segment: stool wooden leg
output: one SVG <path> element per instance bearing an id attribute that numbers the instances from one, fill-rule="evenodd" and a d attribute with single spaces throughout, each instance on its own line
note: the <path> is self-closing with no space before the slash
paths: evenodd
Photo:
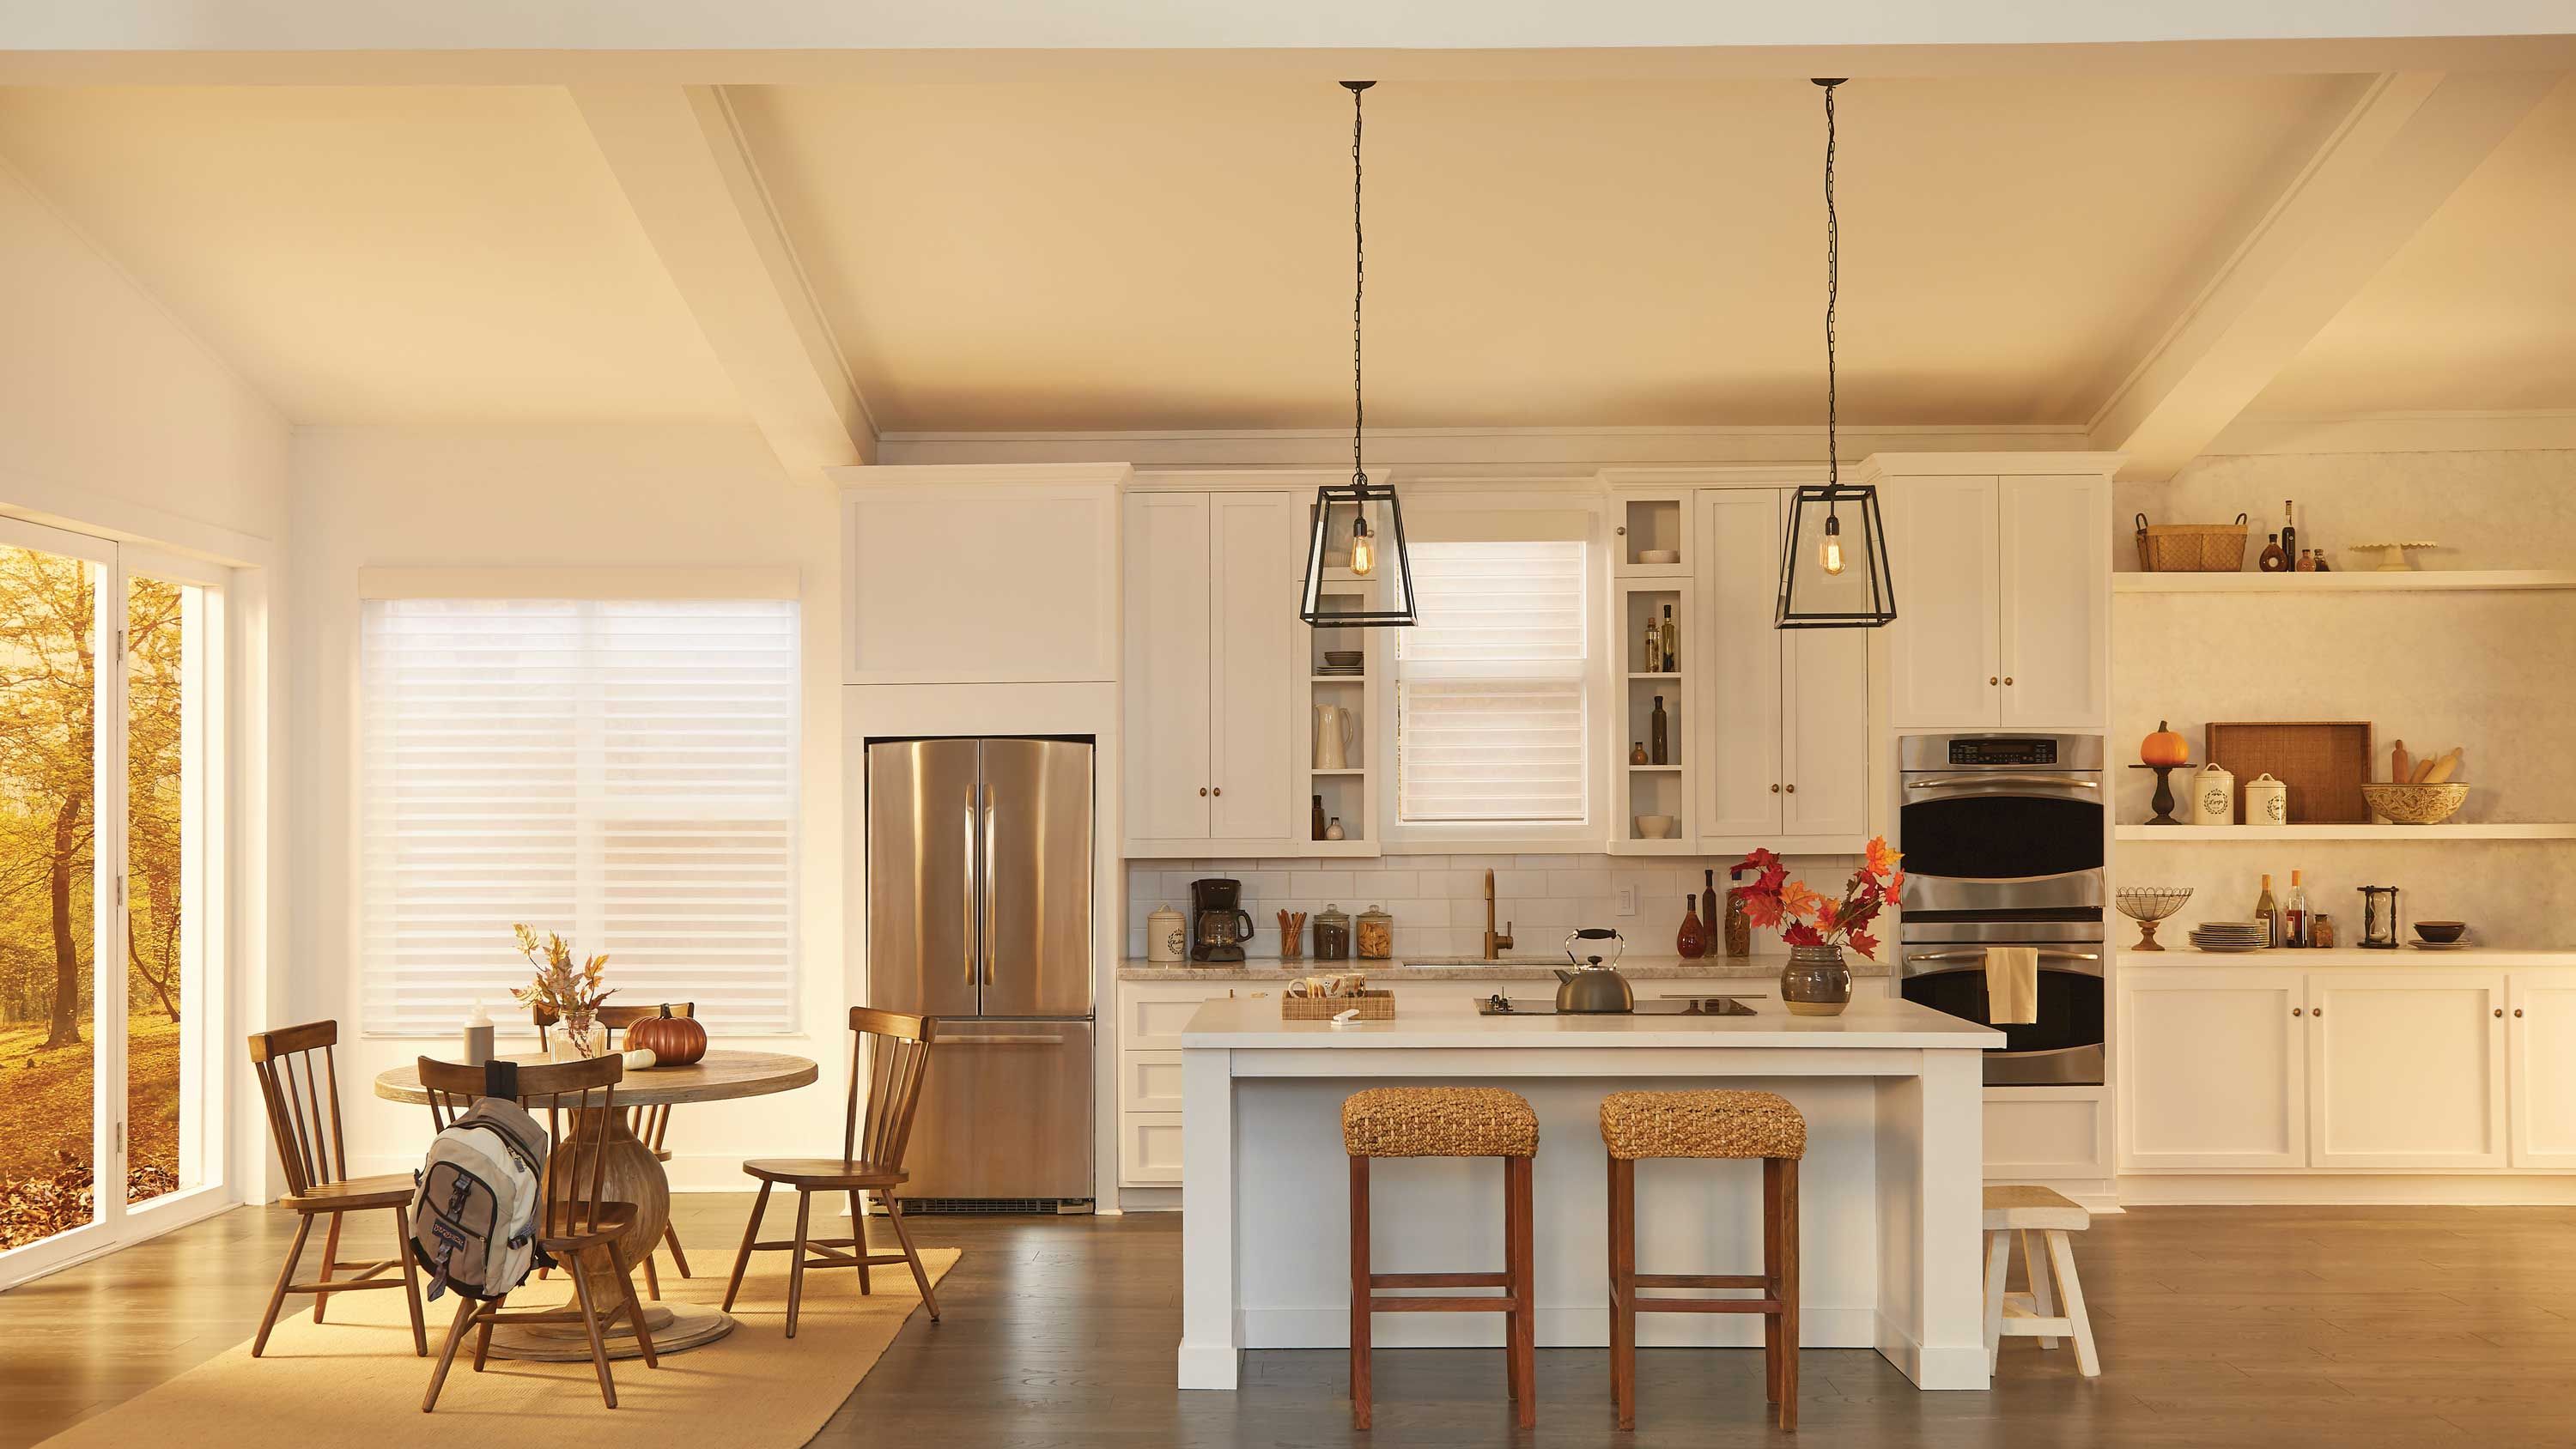
<path id="1" fill-rule="evenodd" d="M 1370 1263 L 1369 1158 L 1353 1155 L 1349 1160 L 1349 1237 L 1351 1302 L 1349 1384 L 1354 1428 L 1366 1430 L 1371 1426 L 1370 1333 L 1372 1288 Z"/>
<path id="2" fill-rule="evenodd" d="M 1535 1427 L 1533 1163 L 1529 1157 L 1505 1158 L 1506 1235 L 1507 1269 L 1511 1284 L 1509 1291 L 1516 1305 L 1508 1319 L 1507 1379 L 1518 1410 L 1518 1425 L 1525 1429 Z"/>
<path id="3" fill-rule="evenodd" d="M 1610 1364 L 1617 1425 L 1622 1431 L 1635 1429 L 1636 1270 L 1635 1249 L 1634 1160 L 1613 1157 L 1608 1163 L 1610 1304 Z"/>
<path id="4" fill-rule="evenodd" d="M 2079 1370 L 2084 1377 L 2097 1377 L 2100 1371 L 2094 1340 L 2067 1233 L 2063 1230 L 2048 1230 L 2046 1234 L 2048 1251 L 2072 1330 Z"/>
<path id="5" fill-rule="evenodd" d="M 2027 1279 L 2033 1298 L 2033 1312 L 2038 1318 L 2056 1317 L 2055 1299 L 2049 1280 L 2049 1274 L 2042 1261 L 2039 1234 L 2025 1229 L 2018 1234 Z M 2053 1349 L 2058 1345 L 2055 1336 L 2039 1336 L 2038 1342 L 2041 1349 Z"/>
<path id="6" fill-rule="evenodd" d="M 1779 1301 L 1778 1332 L 1781 1344 L 1781 1366 L 1779 1386 L 1779 1427 L 1786 1432 L 1796 1430 L 1799 1389 L 1800 1305 L 1799 1172 L 1800 1164 L 1797 1159 L 1781 1159 L 1778 1201 L 1781 1262 L 1774 1291 Z"/>
<path id="7" fill-rule="evenodd" d="M 2008 1264 L 2010 1232 L 2000 1230 L 1987 1233 L 1987 1259 L 1985 1281 L 1985 1314 L 1984 1333 L 1991 1377 L 1999 1365 L 2003 1302 Z"/>
<path id="8" fill-rule="evenodd" d="M 1780 1204 L 1782 1160 L 1766 1157 L 1762 1162 L 1762 1200 L 1764 1297 L 1778 1300 L 1783 1252 Z M 1762 1315 L 1766 1403 L 1777 1406 L 1782 1400 L 1781 1320 L 1775 1312 Z"/>

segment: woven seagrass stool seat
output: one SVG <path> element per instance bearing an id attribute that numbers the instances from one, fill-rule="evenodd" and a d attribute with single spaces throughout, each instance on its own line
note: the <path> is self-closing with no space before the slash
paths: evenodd
<path id="1" fill-rule="evenodd" d="M 1492 1312 L 1506 1314 L 1507 1386 L 1522 1429 L 1535 1426 L 1535 1339 L 1532 1159 L 1537 1149 L 1538 1119 L 1527 1100 L 1509 1091 L 1487 1088 L 1427 1087 L 1371 1089 L 1345 1099 L 1342 1124 L 1350 1171 L 1350 1387 L 1354 1427 L 1367 1430 L 1371 1423 L 1371 1322 L 1376 1312 Z M 1374 1158 L 1495 1157 L 1503 1164 L 1505 1270 L 1497 1273 L 1373 1273 L 1370 1252 L 1370 1173 Z M 1501 1289 L 1499 1296 L 1389 1296 L 1377 1289 Z"/>
<path id="2" fill-rule="evenodd" d="M 1779 1427 L 1795 1430 L 1798 1383 L 1798 1168 L 1806 1147 L 1806 1123 L 1793 1104 L 1773 1093 L 1744 1090 L 1622 1091 L 1604 1098 L 1600 1111 L 1601 1130 L 1608 1153 L 1611 1278 L 1611 1368 L 1618 1426 L 1635 1428 L 1636 1317 L 1641 1312 L 1755 1313 L 1763 1316 L 1767 1401 L 1777 1405 Z M 1640 1159 L 1762 1160 L 1764 1269 L 1759 1275 L 1641 1274 L 1636 1269 L 1635 1166 Z M 1640 1297 L 1640 1288 L 1757 1290 L 1754 1298 Z"/>

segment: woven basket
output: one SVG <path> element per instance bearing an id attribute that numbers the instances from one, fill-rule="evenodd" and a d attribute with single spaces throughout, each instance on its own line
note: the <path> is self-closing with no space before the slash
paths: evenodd
<path id="1" fill-rule="evenodd" d="M 1327 997 L 1301 996 L 1283 996 L 1281 1000 L 1282 1020 L 1328 1020 L 1346 1010 L 1356 1010 L 1358 1020 L 1391 1020 L 1396 1016 L 1392 990 L 1364 990 L 1359 992 Z"/>
<path id="2" fill-rule="evenodd" d="M 2370 809 L 2397 825 L 2430 825 L 2442 823 L 2465 803 L 2469 788 L 2465 781 L 2437 784 L 2366 783 L 2359 787 Z"/>
<path id="3" fill-rule="evenodd" d="M 2232 572 L 2242 570 L 2248 533 L 2247 515 L 2240 513 L 2233 524 L 2183 524 L 2149 525 L 2143 512 L 2137 515 L 2136 539 L 2141 569 L 2150 572 Z"/>

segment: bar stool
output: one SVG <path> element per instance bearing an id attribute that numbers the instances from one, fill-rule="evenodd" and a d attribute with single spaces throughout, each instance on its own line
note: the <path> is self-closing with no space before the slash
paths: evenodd
<path id="1" fill-rule="evenodd" d="M 1525 1098 L 1500 1088 L 1372 1088 L 1349 1097 L 1343 1107 L 1343 1130 L 1350 1171 L 1350 1392 L 1356 1429 L 1371 1425 L 1371 1320 L 1376 1312 L 1499 1312 L 1507 1315 L 1507 1385 L 1523 1429 L 1535 1425 L 1532 1164 L 1538 1137 L 1537 1117 Z M 1505 1272 L 1373 1274 L 1370 1257 L 1370 1166 L 1372 1159 L 1406 1157 L 1500 1157 L 1505 1161 Z M 1380 1297 L 1378 1288 L 1504 1288 L 1500 1297 Z"/>
<path id="2" fill-rule="evenodd" d="M 1620 1091 L 1603 1099 L 1600 1124 L 1609 1159 L 1609 1189 L 1612 1383 L 1619 1429 L 1635 1428 L 1636 1315 L 1641 1312 L 1757 1313 L 1763 1315 L 1767 1400 L 1777 1405 L 1780 1429 L 1796 1429 L 1799 1324 L 1798 1169 L 1807 1142 L 1805 1121 L 1792 1104 L 1774 1093 L 1742 1090 Z M 1760 1275 L 1640 1274 L 1636 1268 L 1635 1163 L 1649 1158 L 1762 1159 L 1764 1270 Z M 1640 1298 L 1639 1288 L 1758 1289 L 1760 1298 Z"/>
<path id="3" fill-rule="evenodd" d="M 1999 1362 L 2000 1339 L 2007 1336 L 2037 1336 L 2043 1349 L 2054 1349 L 2059 1334 L 2073 1339 L 2080 1376 L 2098 1377 L 2100 1366 L 2068 1234 L 2089 1228 L 2089 1210 L 2049 1188 L 2034 1186 L 1988 1186 L 1984 1189 L 1982 1225 L 1987 1237 L 1985 1333 L 1991 1372 Z M 2019 1235 L 2030 1291 L 2007 1293 L 2006 1279 L 2012 1240 Z M 2050 1268 L 2065 1302 L 2065 1314 L 2059 1315 L 2050 1283 L 2032 1239 L 2035 1233 L 2045 1240 Z"/>

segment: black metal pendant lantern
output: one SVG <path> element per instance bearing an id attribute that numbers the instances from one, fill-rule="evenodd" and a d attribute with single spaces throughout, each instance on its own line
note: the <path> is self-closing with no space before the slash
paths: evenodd
<path id="1" fill-rule="evenodd" d="M 1835 125 L 1834 89 L 1842 79 L 1817 79 L 1825 94 L 1826 145 L 1824 175 L 1828 279 L 1825 331 L 1828 386 L 1828 480 L 1822 485 L 1804 485 L 1795 490 L 1786 523 L 1775 613 L 1775 628 L 1879 627 L 1897 617 L 1886 547 L 1886 534 L 1874 486 L 1841 484 L 1839 477 L 1835 319 L 1838 300 L 1838 224 L 1834 193 Z"/>
<path id="2" fill-rule="evenodd" d="M 1361 219 L 1362 94 L 1374 81 L 1344 81 L 1354 98 L 1352 157 L 1354 238 L 1353 362 L 1354 411 L 1353 470 L 1349 483 L 1319 487 L 1312 517 L 1299 616 L 1308 624 L 1330 627 L 1369 626 L 1410 626 L 1418 622 L 1400 504 L 1393 486 L 1370 481 L 1361 456 L 1364 409 L 1361 333 L 1365 251 Z M 1367 584 L 1359 608 L 1325 610 L 1323 589 L 1328 577 Z"/>

